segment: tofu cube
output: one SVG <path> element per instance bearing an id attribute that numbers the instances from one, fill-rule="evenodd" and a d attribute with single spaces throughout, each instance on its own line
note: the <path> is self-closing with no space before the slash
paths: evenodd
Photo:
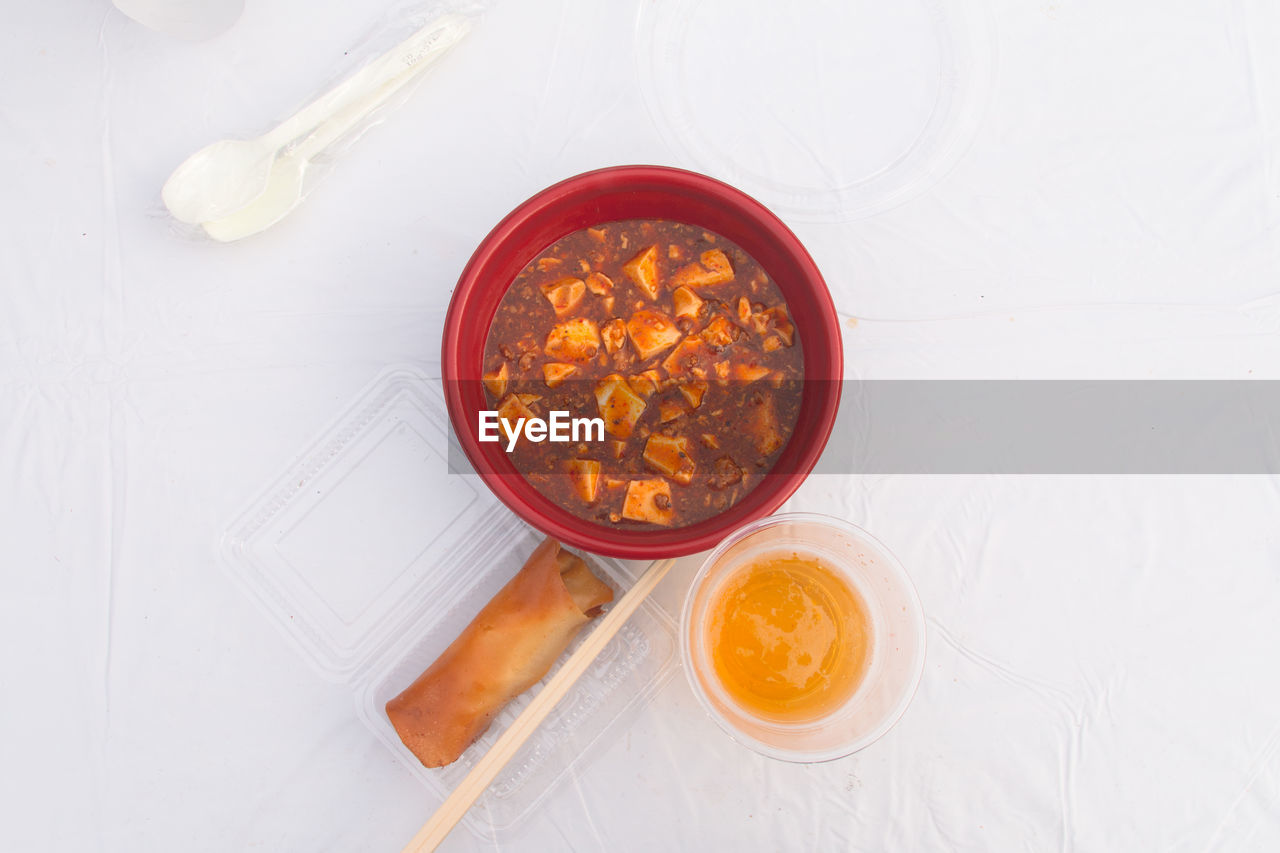
<path id="1" fill-rule="evenodd" d="M 508 385 L 510 372 L 507 363 L 504 362 L 496 371 L 486 373 L 482 375 L 482 380 L 489 393 L 496 399 L 501 399 L 506 393 Z"/>
<path id="2" fill-rule="evenodd" d="M 623 271 L 631 279 L 634 284 L 652 300 L 656 300 L 660 290 L 657 264 L 658 256 L 658 247 L 652 244 L 623 265 Z"/>
<path id="3" fill-rule="evenodd" d="M 600 414 L 604 422 L 605 430 L 619 439 L 628 439 L 646 407 L 646 401 L 632 391 L 625 379 L 617 374 L 610 374 L 597 383 L 595 393 Z"/>
<path id="4" fill-rule="evenodd" d="M 794 327 L 790 320 L 787 309 L 785 305 L 779 305 L 768 309 L 763 313 L 778 336 L 786 346 L 791 347 L 794 342 Z"/>
<path id="5" fill-rule="evenodd" d="M 575 365 L 558 362 L 550 362 L 543 365 L 544 381 L 549 388 L 554 388 L 560 385 L 571 375 L 578 369 Z"/>
<path id="6" fill-rule="evenodd" d="M 581 301 L 586 291 L 586 285 L 580 278 L 564 278 L 541 285 L 541 291 L 551 304 L 557 316 L 564 316 L 571 313 Z"/>
<path id="7" fill-rule="evenodd" d="M 686 413 L 686 407 L 679 402 L 672 400 L 661 400 L 658 407 L 659 419 L 660 423 L 667 423 L 677 419 Z"/>
<path id="8" fill-rule="evenodd" d="M 670 485 L 664 478 L 642 480 L 633 480 L 629 482 L 624 500 L 622 517 L 630 520 L 667 526 L 671 524 L 674 514 L 671 502 L 671 492 Z"/>
<path id="9" fill-rule="evenodd" d="M 587 289 L 595 295 L 606 296 L 611 292 L 614 286 L 612 280 L 607 276 L 602 273 L 596 272 L 590 274 L 586 279 L 585 284 Z"/>
<path id="10" fill-rule="evenodd" d="M 777 416 L 773 397 L 766 392 L 759 401 L 750 405 L 746 417 L 745 430 L 752 438 L 756 450 L 763 456 L 768 456 L 782 447 L 785 442 Z"/>
<path id="11" fill-rule="evenodd" d="M 716 315 L 700 333 L 700 337 L 710 346 L 717 349 L 722 349 L 732 344 L 742 332 L 731 321 L 722 315 Z"/>
<path id="12" fill-rule="evenodd" d="M 567 472 L 575 493 L 586 503 L 591 503 L 595 501 L 598 495 L 600 480 L 601 465 L 598 461 L 589 459 L 573 459 L 566 463 Z"/>
<path id="13" fill-rule="evenodd" d="M 745 383 L 750 383 L 758 380 L 770 374 L 770 369 L 760 365 L 749 363 L 738 363 L 733 365 L 732 372 L 734 379 Z"/>
<path id="14" fill-rule="evenodd" d="M 510 441 L 517 423 L 521 418 L 526 420 L 535 417 L 535 413 L 531 410 L 521 395 L 510 394 L 503 399 L 496 410 L 499 417 L 499 425 L 504 437 L 504 441 Z M 509 423 L 512 428 L 507 428 Z"/>
<path id="15" fill-rule="evenodd" d="M 646 360 L 672 347 L 682 337 L 682 333 L 676 327 L 671 318 L 661 312 L 652 310 L 641 310 L 633 313 L 626 325 L 632 344 L 642 360 Z"/>
<path id="16" fill-rule="evenodd" d="M 601 336 L 607 353 L 612 354 L 621 349 L 626 340 L 626 324 L 621 318 L 614 318 L 605 323 L 601 329 Z"/>
<path id="17" fill-rule="evenodd" d="M 678 386 L 680 393 L 684 396 L 688 403 L 691 410 L 697 408 L 701 405 L 703 397 L 708 387 L 707 382 L 698 380 L 700 381 L 682 383 Z"/>
<path id="18" fill-rule="evenodd" d="M 653 395 L 658 389 L 659 384 L 661 380 L 661 376 L 656 370 L 650 369 L 639 374 L 628 378 L 628 383 L 632 390 L 641 396 L 647 398 Z"/>
<path id="19" fill-rule="evenodd" d="M 591 320 L 583 317 L 555 325 L 548 334 L 544 348 L 547 354 L 558 361 L 577 362 L 586 362 L 595 357 L 600 348 L 599 333 L 596 324 Z"/>
<path id="20" fill-rule="evenodd" d="M 643 455 L 644 461 L 655 470 L 682 484 L 689 484 L 692 480 L 695 469 L 695 465 L 689 454 L 688 441 L 685 437 L 672 437 L 654 433 L 647 439 Z"/>
<path id="21" fill-rule="evenodd" d="M 728 259 L 720 249 L 713 249 L 702 253 L 700 261 L 679 268 L 670 281 L 673 287 L 683 286 L 693 288 L 711 286 L 732 281 L 734 277 L 734 272 Z"/>
<path id="22" fill-rule="evenodd" d="M 691 375 L 699 379 L 705 378 L 712 361 L 713 354 L 705 342 L 697 336 L 688 336 L 663 360 L 662 366 L 671 377 L 680 377 Z"/>
<path id="23" fill-rule="evenodd" d="M 678 318 L 686 318 L 696 320 L 704 301 L 694 291 L 687 287 L 677 287 L 673 292 L 674 315 Z"/>

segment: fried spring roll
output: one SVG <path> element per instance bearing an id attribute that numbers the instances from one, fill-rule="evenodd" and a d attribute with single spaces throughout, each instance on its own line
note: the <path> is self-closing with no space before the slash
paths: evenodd
<path id="1" fill-rule="evenodd" d="M 389 718 L 404 744 L 429 768 L 452 764 L 473 741 L 482 735 L 504 705 L 543 678 L 579 631 L 614 596 L 611 588 L 593 574 L 583 559 L 562 549 L 559 542 L 548 538 L 535 550 L 521 570 L 487 604 L 461 634 L 417 680 L 385 706 Z"/>

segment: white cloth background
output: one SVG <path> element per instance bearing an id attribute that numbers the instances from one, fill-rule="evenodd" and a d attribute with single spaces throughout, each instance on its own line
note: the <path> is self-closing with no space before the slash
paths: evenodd
<path id="1" fill-rule="evenodd" d="M 355 717 L 349 689 L 320 680 L 218 568 L 214 543 L 229 517 L 387 363 L 434 364 L 449 288 L 478 240 L 511 207 L 545 185 L 591 167 L 640 161 L 684 165 L 645 107 L 635 54 L 642 3 L 502 3 L 387 121 L 358 142 L 294 216 L 260 238 L 225 248 L 175 237 L 157 192 L 174 164 L 215 137 L 267 127 L 331 75 L 380 4 L 251 0 L 234 28 L 207 43 L 184 44 L 134 24 L 104 1 L 8 4 L 0 49 L 0 847 L 10 850 L 398 850 L 435 805 Z M 924 683 L 905 719 L 879 743 L 851 759 L 810 767 L 773 763 L 732 744 L 701 712 L 679 676 L 503 849 L 1275 850 L 1280 846 L 1280 491 L 1270 478 L 820 477 L 808 481 L 789 506 L 840 514 L 868 528 L 897 552 L 917 582 L 930 623 Z M 1280 7 L 1267 0 L 994 0 L 988 9 L 995 68 L 983 119 L 964 157 L 930 191 L 881 215 L 842 224 L 793 223 L 824 271 L 844 315 L 848 372 L 867 378 L 1280 378 Z M 658 595 L 674 611 L 697 559 L 686 559 Z M 494 848 L 461 830 L 446 849 Z M 782 85 L 792 66 L 771 56 Z M 849 116 L 851 133 L 875 133 Z"/>

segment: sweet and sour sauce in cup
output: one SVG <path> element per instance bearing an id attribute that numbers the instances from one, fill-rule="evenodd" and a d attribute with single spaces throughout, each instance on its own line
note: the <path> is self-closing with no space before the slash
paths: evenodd
<path id="1" fill-rule="evenodd" d="M 816 557 L 792 550 L 763 555 L 742 567 L 724 582 L 711 606 L 707 627 L 711 658 L 718 679 L 735 702 L 762 718 L 790 722 L 825 716 L 846 702 L 866 674 L 872 634 L 866 605 L 855 589 Z"/>

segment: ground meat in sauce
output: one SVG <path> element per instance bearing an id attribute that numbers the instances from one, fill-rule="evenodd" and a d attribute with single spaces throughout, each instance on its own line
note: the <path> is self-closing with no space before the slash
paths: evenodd
<path id="1" fill-rule="evenodd" d="M 750 256 L 725 238 L 689 225 L 654 219 L 599 224 L 564 237 L 531 260 L 504 295 L 490 328 L 482 368 L 489 401 L 504 417 L 547 417 L 550 411 L 565 410 L 573 417 L 602 417 L 606 423 L 605 441 L 561 443 L 520 441 L 511 456 L 517 468 L 540 492 L 575 515 L 610 527 L 684 526 L 723 512 L 752 490 L 772 468 L 794 429 L 800 402 L 803 361 L 802 346 L 779 288 Z"/>
<path id="2" fill-rule="evenodd" d="M 744 474 L 743 470 L 728 456 L 721 456 L 713 464 L 711 474 L 708 480 L 708 487 L 718 491 L 740 482 L 743 478 Z"/>

